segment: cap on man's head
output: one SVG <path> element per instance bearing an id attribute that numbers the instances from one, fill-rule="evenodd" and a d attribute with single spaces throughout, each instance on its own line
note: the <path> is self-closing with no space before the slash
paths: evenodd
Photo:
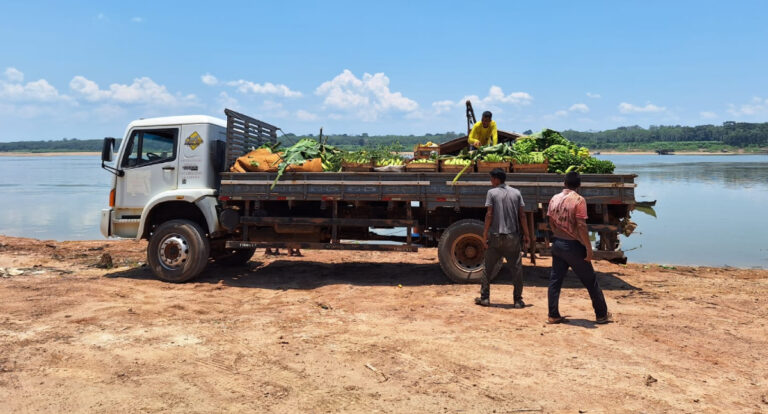
<path id="1" fill-rule="evenodd" d="M 482 118 L 492 118 L 492 113 L 489 111 L 484 111 L 482 115 Z"/>
<path id="2" fill-rule="evenodd" d="M 565 174 L 564 185 L 569 189 L 573 190 L 578 189 L 581 185 L 581 180 L 580 175 L 577 171 L 572 171 Z"/>

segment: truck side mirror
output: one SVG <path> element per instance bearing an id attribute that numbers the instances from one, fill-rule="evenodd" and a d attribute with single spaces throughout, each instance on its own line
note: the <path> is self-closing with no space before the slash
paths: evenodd
<path id="1" fill-rule="evenodd" d="M 105 137 L 103 143 L 101 158 L 102 162 L 101 164 L 102 168 L 119 177 L 123 177 L 124 173 L 123 171 L 119 169 L 105 164 L 107 162 L 111 162 L 114 148 L 115 144 L 115 138 L 109 137 Z"/>
<path id="2" fill-rule="evenodd" d="M 115 142 L 115 138 L 109 137 L 105 137 L 103 143 L 101 158 L 102 162 L 112 162 L 112 156 L 114 149 Z"/>

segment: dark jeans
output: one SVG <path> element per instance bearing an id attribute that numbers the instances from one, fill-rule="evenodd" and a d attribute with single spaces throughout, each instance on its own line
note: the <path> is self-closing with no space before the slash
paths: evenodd
<path id="1" fill-rule="evenodd" d="M 501 259 L 504 258 L 513 266 L 513 286 L 514 284 L 513 297 L 515 302 L 522 300 L 523 282 L 523 274 L 521 256 L 521 245 L 519 235 L 515 234 L 490 234 L 488 242 L 488 247 L 485 252 L 484 263 L 484 269 L 481 280 L 481 299 L 489 299 L 490 293 L 490 281 L 493 275 L 501 269 L 502 265 Z"/>
<path id="2" fill-rule="evenodd" d="M 552 268 L 548 290 L 549 317 L 560 318 L 558 306 L 561 288 L 569 267 L 571 267 L 587 289 L 589 293 L 595 313 L 598 318 L 606 316 L 607 312 L 607 307 L 603 293 L 599 286 L 595 272 L 591 263 L 584 260 L 586 256 L 586 247 L 576 240 L 566 240 L 555 238 L 552 244 Z"/>

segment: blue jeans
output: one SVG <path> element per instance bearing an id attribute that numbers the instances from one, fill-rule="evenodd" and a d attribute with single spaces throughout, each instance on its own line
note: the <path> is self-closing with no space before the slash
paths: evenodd
<path id="1" fill-rule="evenodd" d="M 569 267 L 572 268 L 589 293 L 597 319 L 607 315 L 607 307 L 603 293 L 599 286 L 595 272 L 591 263 L 584 260 L 586 256 L 586 247 L 578 241 L 555 238 L 552 244 L 552 267 L 548 290 L 549 317 L 559 318 L 559 299 L 561 288 Z"/>

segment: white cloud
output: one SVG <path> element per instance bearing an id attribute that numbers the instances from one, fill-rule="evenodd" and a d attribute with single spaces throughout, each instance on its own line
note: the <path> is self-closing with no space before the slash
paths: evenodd
<path id="1" fill-rule="evenodd" d="M 205 73 L 207 74 L 201 76 L 201 81 L 205 84 L 210 86 L 214 86 L 215 85 L 219 82 L 217 78 L 209 73 Z"/>
<path id="2" fill-rule="evenodd" d="M 226 108 L 230 108 L 234 109 L 238 108 L 239 104 L 237 100 L 226 93 L 227 92 L 221 91 L 217 99 L 218 102 L 221 107 L 221 111 Z"/>
<path id="3" fill-rule="evenodd" d="M 481 101 L 484 103 L 507 103 L 523 105 L 528 105 L 533 99 L 531 95 L 525 92 L 513 92 L 507 95 L 506 96 L 501 88 L 495 85 L 490 87 L 488 96 Z"/>
<path id="4" fill-rule="evenodd" d="M 666 111 L 666 107 L 659 106 L 649 103 L 644 106 L 639 106 L 624 102 L 623 102 L 618 105 L 619 112 L 623 114 L 640 113 L 657 113 Z"/>
<path id="5" fill-rule="evenodd" d="M 76 76 L 69 82 L 70 89 L 76 92 L 89 101 L 96 101 L 105 99 L 109 96 L 109 92 L 100 90 L 97 83 L 82 76 Z"/>
<path id="6" fill-rule="evenodd" d="M 13 67 L 9 67 L 5 70 L 4 74 L 7 80 L 11 82 L 21 82 L 24 80 L 24 76 L 23 72 L 20 71 Z"/>
<path id="7" fill-rule="evenodd" d="M 97 83 L 82 76 L 75 76 L 70 82 L 69 87 L 80 96 L 89 101 L 93 102 L 107 100 L 120 103 L 133 104 L 150 104 L 174 106 L 182 106 L 196 103 L 196 97 L 192 94 L 183 96 L 179 94 L 171 94 L 164 85 L 159 85 L 150 78 L 146 77 L 135 78 L 130 85 L 114 83 L 109 86 L 109 89 L 100 89 Z"/>
<path id="8" fill-rule="evenodd" d="M 314 121 L 318 119 L 317 115 L 308 111 L 301 109 L 296 112 L 296 118 L 302 121 Z"/>
<path id="9" fill-rule="evenodd" d="M 96 18 L 103 21 L 108 20 L 105 14 L 103 13 L 99 13 Z"/>
<path id="10" fill-rule="evenodd" d="M 590 109 L 586 104 L 582 103 L 577 103 L 573 105 L 569 108 L 570 113 L 571 112 L 589 113 Z"/>
<path id="11" fill-rule="evenodd" d="M 576 112 L 584 114 L 589 112 L 590 108 L 586 104 L 582 103 L 577 103 L 572 105 L 566 110 L 557 110 L 554 114 L 541 116 L 544 121 L 550 121 L 557 118 L 563 118 L 568 116 L 572 113 Z"/>
<path id="12" fill-rule="evenodd" d="M 728 113 L 738 117 L 748 117 L 762 115 L 768 115 L 768 99 L 764 99 L 760 97 L 753 97 L 750 103 L 744 104 L 738 106 L 731 104 L 728 105 Z"/>
<path id="13" fill-rule="evenodd" d="M 489 88 L 489 92 L 486 97 L 482 98 L 476 95 L 470 95 L 466 96 L 457 102 L 456 105 L 461 106 L 465 104 L 466 100 L 470 100 L 473 104 L 473 106 L 483 105 L 484 106 L 496 104 L 503 104 L 526 105 L 530 104 L 533 98 L 528 92 L 513 92 L 507 95 L 505 95 L 501 87 L 493 85 Z"/>
<path id="14" fill-rule="evenodd" d="M 60 94 L 56 88 L 50 84 L 44 78 L 39 80 L 30 82 L 23 84 L 19 82 L 10 82 L 0 81 L 0 99 L 11 101 L 24 102 L 48 102 L 64 100 L 70 100 L 68 96 Z M 20 78 L 16 75 L 16 79 Z"/>
<path id="15" fill-rule="evenodd" d="M 586 95 L 586 96 L 590 98 L 597 99 L 601 98 L 601 95 L 596 93 L 587 92 Z"/>
<path id="16" fill-rule="evenodd" d="M 703 111 L 701 112 L 700 113 L 700 117 L 703 119 L 710 119 L 717 118 L 718 116 L 715 112 L 707 111 Z"/>
<path id="17" fill-rule="evenodd" d="M 518 106 L 522 106 L 529 105 L 534 98 L 527 92 L 513 92 L 509 94 L 505 94 L 500 86 L 492 85 L 489 89 L 488 96 L 481 98 L 477 95 L 468 95 L 457 101 L 445 100 L 433 102 L 432 106 L 436 114 L 448 112 L 455 107 L 464 107 L 467 100 L 471 101 L 475 110 L 487 107 L 494 107 L 498 108 L 498 104 L 510 104 Z"/>
<path id="18" fill-rule="evenodd" d="M 375 121 L 381 113 L 390 111 L 411 112 L 418 109 L 418 102 L 403 96 L 401 92 L 391 92 L 389 85 L 391 80 L 383 73 L 370 74 L 365 72 L 361 80 L 346 68 L 343 72 L 329 81 L 324 82 L 316 89 L 315 94 L 324 97 L 323 106 L 344 110 L 355 113 L 365 121 Z"/>
<path id="19" fill-rule="evenodd" d="M 142 23 L 146 20 L 142 17 L 133 17 L 132 19 L 131 17 L 131 22 L 136 23 Z"/>
<path id="20" fill-rule="evenodd" d="M 282 84 L 275 84 L 268 82 L 261 84 L 240 79 L 242 80 L 226 82 L 227 85 L 235 87 L 241 93 L 245 94 L 249 93 L 275 95 L 290 98 L 302 96 L 301 92 L 291 90 L 290 88 Z"/>
<path id="21" fill-rule="evenodd" d="M 456 106 L 455 102 L 448 100 L 443 100 L 441 101 L 437 101 L 432 103 L 432 107 L 435 109 L 435 113 L 438 114 L 445 113 L 443 112 L 448 112 Z"/>

